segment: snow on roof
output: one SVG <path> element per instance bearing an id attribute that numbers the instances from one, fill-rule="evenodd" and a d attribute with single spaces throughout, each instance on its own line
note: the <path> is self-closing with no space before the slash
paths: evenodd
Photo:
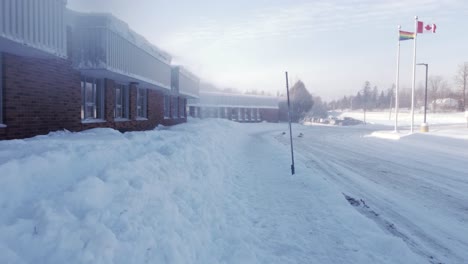
<path id="1" fill-rule="evenodd" d="M 118 34 L 129 41 L 147 52 L 157 58 L 169 64 L 171 63 L 172 58 L 170 54 L 162 50 L 153 44 L 149 42 L 146 38 L 132 30 L 127 23 L 121 20 L 110 13 L 86 13 L 70 10 L 69 14 L 73 16 L 74 21 L 76 25 L 84 27 L 105 27 L 114 32 Z"/>
<path id="2" fill-rule="evenodd" d="M 219 107 L 235 107 L 258 108 L 269 108 L 278 109 L 278 98 L 273 96 L 253 95 L 238 94 L 217 92 L 206 92 L 200 91 L 199 95 L 199 99 L 190 103 L 192 105 L 196 106 Z"/>

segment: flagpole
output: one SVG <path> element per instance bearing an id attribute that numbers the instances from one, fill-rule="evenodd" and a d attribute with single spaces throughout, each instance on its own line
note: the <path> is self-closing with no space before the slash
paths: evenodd
<path id="1" fill-rule="evenodd" d="M 417 41 L 418 21 L 418 16 L 415 16 L 415 24 L 414 39 L 414 43 L 413 70 L 412 86 L 411 101 L 411 133 L 414 133 L 414 117 L 415 97 L 415 92 L 416 72 L 416 53 Z"/>
<path id="2" fill-rule="evenodd" d="M 395 132 L 398 132 L 398 121 L 399 103 L 399 99 L 398 101 L 399 95 L 399 76 L 400 56 L 400 33 L 401 27 L 402 26 L 398 25 L 398 39 L 397 58 L 396 77 L 395 97 Z"/>

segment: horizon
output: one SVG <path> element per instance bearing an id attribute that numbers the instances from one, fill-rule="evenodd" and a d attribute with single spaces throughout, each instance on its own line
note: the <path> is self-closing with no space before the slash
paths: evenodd
<path id="1" fill-rule="evenodd" d="M 302 80 L 313 95 L 329 101 L 356 94 L 367 81 L 385 91 L 395 83 L 398 24 L 406 31 L 414 31 L 414 15 L 419 15 L 420 21 L 437 24 L 437 33 L 418 35 L 418 63 L 424 62 L 429 64 L 429 76 L 441 75 L 455 91 L 453 81 L 458 65 L 468 60 L 468 36 L 461 25 L 468 23 L 468 4 L 460 0 L 446 0 L 442 1 L 428 0 L 387 2 L 366 0 L 321 2 L 297 1 L 292 2 L 277 0 L 272 2 L 262 1 L 253 2 L 245 0 L 229 3 L 205 0 L 195 3 L 187 0 L 173 1 L 159 1 L 141 0 L 131 3 L 121 0 L 105 0 L 97 2 L 89 0 L 68 0 L 68 7 L 73 10 L 85 12 L 106 12 L 111 13 L 128 24 L 130 28 L 146 38 L 150 42 L 171 54 L 174 63 L 182 65 L 206 82 L 221 88 L 232 88 L 242 91 L 263 90 L 272 94 L 281 93 L 285 88 L 284 72 L 289 71 L 291 87 L 298 79 Z M 401 45 L 400 88 L 411 87 L 413 48 L 413 41 L 403 41 Z M 416 89 L 424 80 L 424 67 L 417 67 Z"/>

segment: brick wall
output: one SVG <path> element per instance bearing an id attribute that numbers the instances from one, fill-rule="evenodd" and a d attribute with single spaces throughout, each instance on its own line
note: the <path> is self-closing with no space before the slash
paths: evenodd
<path id="1" fill-rule="evenodd" d="M 93 123 L 81 123 L 81 105 L 82 99 L 80 82 L 81 80 L 80 73 L 72 68 L 70 61 L 63 59 L 42 59 L 3 54 L 2 67 L 3 95 L 4 101 L 3 110 L 5 128 L 0 127 L 0 140 L 7 139 L 25 138 L 65 129 L 72 131 L 79 131 L 92 128 L 105 127 L 113 128 L 122 131 L 137 131 L 153 129 L 159 124 L 172 125 L 186 122 L 186 118 L 164 119 L 164 96 L 162 92 L 153 90 L 148 90 L 147 120 L 137 120 L 136 100 L 137 94 L 137 86 L 133 84 L 130 86 L 129 121 L 115 121 L 114 117 L 115 99 L 115 81 L 108 79 L 104 79 L 105 99 L 104 114 L 105 122 Z"/>
<path id="2" fill-rule="evenodd" d="M 81 105 L 80 77 L 78 72 L 74 71 L 69 61 L 60 58 L 44 59 L 24 57 L 3 53 L 2 59 L 3 69 L 4 123 L 8 127 L 0 129 L 0 139 L 24 138 L 65 129 L 75 131 L 79 129 Z"/>

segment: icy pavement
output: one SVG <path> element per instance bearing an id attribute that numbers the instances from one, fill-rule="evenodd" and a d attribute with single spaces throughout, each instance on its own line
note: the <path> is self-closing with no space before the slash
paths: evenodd
<path id="1" fill-rule="evenodd" d="M 291 177 L 289 150 L 284 124 L 240 124 L 219 120 L 191 120 L 190 124 L 144 132 L 119 133 L 109 129 L 97 129 L 79 133 L 61 132 L 25 140 L 0 141 L 0 263 L 438 263 L 463 263 L 467 261 L 467 180 L 467 141 L 422 135 L 406 137 L 396 141 L 365 137 L 372 132 L 370 128 L 312 127 L 295 126 L 295 133 L 303 133 L 305 137 L 295 139 L 297 152 L 296 175 Z"/>

